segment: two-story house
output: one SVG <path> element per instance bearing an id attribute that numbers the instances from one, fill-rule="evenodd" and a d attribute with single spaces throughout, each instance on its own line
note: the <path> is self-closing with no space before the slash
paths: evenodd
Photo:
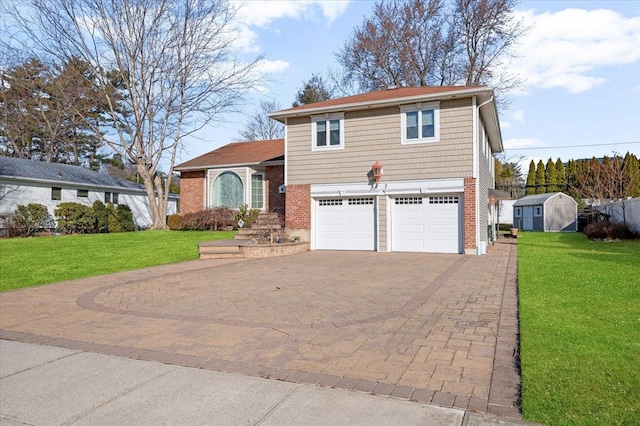
<path id="1" fill-rule="evenodd" d="M 286 226 L 290 233 L 310 241 L 312 249 L 358 250 L 473 253 L 488 242 L 491 224 L 490 189 L 494 189 L 494 166 L 492 154 L 503 150 L 497 109 L 491 87 L 425 87 L 395 88 L 309 104 L 272 113 L 270 117 L 286 125 L 285 148 Z"/>
<path id="2" fill-rule="evenodd" d="M 489 195 L 494 186 L 493 153 L 503 151 L 497 110 L 492 89 L 487 87 L 416 87 L 390 89 L 300 106 L 269 114 L 286 125 L 285 140 L 233 143 L 176 166 L 181 175 L 182 213 L 220 206 L 238 208 L 243 204 L 266 211 L 285 212 L 288 234 L 311 242 L 312 249 L 474 253 L 489 241 L 494 214 Z"/>

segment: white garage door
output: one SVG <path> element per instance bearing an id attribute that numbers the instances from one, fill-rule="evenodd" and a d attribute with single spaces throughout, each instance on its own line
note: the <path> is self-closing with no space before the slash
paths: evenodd
<path id="1" fill-rule="evenodd" d="M 392 200 L 392 251 L 456 253 L 461 253 L 461 201 L 459 196 L 439 196 L 419 197 L 398 197 Z"/>
<path id="2" fill-rule="evenodd" d="M 375 205 L 373 196 L 365 198 L 347 198 L 321 199 L 317 201 L 316 220 L 316 249 L 347 250 L 375 250 L 376 239 L 375 235 Z"/>

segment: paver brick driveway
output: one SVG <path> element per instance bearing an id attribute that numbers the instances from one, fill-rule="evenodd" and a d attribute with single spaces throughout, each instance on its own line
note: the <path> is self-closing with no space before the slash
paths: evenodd
<path id="1" fill-rule="evenodd" d="M 357 390 L 518 418 L 517 404 L 519 379 L 515 364 L 517 331 L 515 261 L 516 245 L 505 243 L 495 245 L 486 256 L 471 256 L 428 254 L 351 252 L 310 252 L 294 256 L 268 259 L 196 261 L 3 293 L 0 297 L 0 337 L 212 369 Z"/>

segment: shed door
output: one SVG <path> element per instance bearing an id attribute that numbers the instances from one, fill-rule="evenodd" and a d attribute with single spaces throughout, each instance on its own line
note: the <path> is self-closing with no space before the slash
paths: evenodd
<path id="1" fill-rule="evenodd" d="M 315 248 L 333 250 L 375 250 L 376 246 L 375 207 L 375 201 L 373 197 L 363 197 L 361 198 L 347 198 L 321 199 L 317 201 L 316 216 L 316 241 Z"/>
<path id="2" fill-rule="evenodd" d="M 524 206 L 523 209 L 523 217 L 522 230 L 527 231 L 532 231 L 533 229 L 533 206 Z"/>

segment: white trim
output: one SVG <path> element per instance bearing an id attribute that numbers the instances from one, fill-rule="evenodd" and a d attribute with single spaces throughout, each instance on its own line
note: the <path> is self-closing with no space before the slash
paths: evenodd
<path id="1" fill-rule="evenodd" d="M 266 173 L 260 171 L 256 171 L 251 174 L 250 181 L 250 192 L 249 203 L 246 203 L 252 208 L 257 208 L 253 206 L 253 175 L 259 175 L 263 178 L 261 180 L 262 182 L 262 201 L 263 205 L 260 209 L 262 212 L 267 210 L 265 193 Z"/>
<path id="2" fill-rule="evenodd" d="M 464 178 L 453 178 L 450 179 L 416 180 L 410 181 L 393 181 L 381 183 L 377 189 L 372 189 L 370 185 L 365 183 L 320 184 L 312 184 L 310 188 L 311 197 L 341 197 L 361 195 L 369 195 L 373 196 L 380 195 L 413 194 L 452 193 L 464 192 Z"/>
<path id="3" fill-rule="evenodd" d="M 288 120 L 286 117 L 284 120 L 284 133 L 285 131 L 284 138 L 284 181 L 283 183 L 286 189 L 287 184 L 288 180 L 288 155 L 287 151 L 288 147 Z"/>
<path id="4" fill-rule="evenodd" d="M 312 146 L 312 151 L 321 151 L 340 150 L 344 149 L 345 139 L 344 113 L 340 113 L 324 114 L 311 116 Z M 339 120 L 339 131 L 340 145 L 330 145 L 330 121 Z M 317 146 L 317 122 L 325 122 L 326 128 L 326 146 Z"/>
<path id="5" fill-rule="evenodd" d="M 386 251 L 391 253 L 392 249 L 392 237 L 391 206 L 391 202 L 392 198 L 386 194 L 385 198 L 386 208 L 386 227 L 387 233 L 386 237 L 387 241 L 387 246 Z"/>
<path id="6" fill-rule="evenodd" d="M 404 105 L 400 106 L 401 118 L 401 138 L 400 136 L 401 145 L 406 145 L 432 143 L 436 143 L 440 141 L 440 102 L 421 103 L 418 103 L 410 105 Z M 406 114 L 410 112 L 418 112 L 418 133 L 419 137 L 414 139 L 406 139 Z M 433 110 L 434 130 L 434 137 L 422 137 L 421 133 L 422 131 L 422 111 Z"/>
<path id="7" fill-rule="evenodd" d="M 310 209 L 311 227 L 309 235 L 310 243 L 310 250 L 316 250 L 316 209 L 318 205 L 318 201 L 312 195 L 310 198 Z"/>
<path id="8" fill-rule="evenodd" d="M 476 96 L 473 96 L 472 101 L 472 177 L 477 179 L 478 175 L 478 156 L 478 115 L 477 100 Z"/>

